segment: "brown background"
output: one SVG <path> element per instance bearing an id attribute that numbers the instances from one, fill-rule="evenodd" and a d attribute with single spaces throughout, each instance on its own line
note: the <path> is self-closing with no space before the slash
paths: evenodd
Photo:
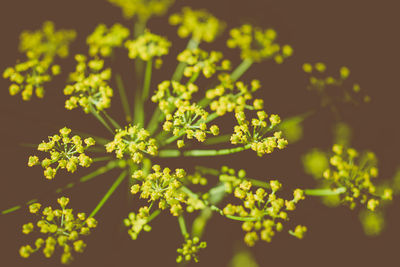
<path id="1" fill-rule="evenodd" d="M 293 45 L 296 55 L 281 66 L 268 62 L 258 65 L 245 78 L 261 78 L 263 86 L 262 96 L 265 100 L 267 111 L 277 113 L 284 117 L 298 114 L 316 106 L 317 99 L 305 90 L 306 78 L 300 67 L 304 61 L 327 61 L 328 70 L 334 71 L 343 64 L 352 70 L 351 76 L 374 99 L 370 105 L 355 109 L 343 108 L 344 119 L 354 127 L 354 148 L 370 149 L 378 154 L 381 179 L 391 179 L 399 163 L 398 83 L 400 57 L 398 31 L 400 22 L 395 1 L 321 1 L 213 0 L 194 1 L 182 0 L 172 9 L 177 12 L 182 4 L 206 8 L 233 27 L 247 21 L 264 27 L 273 26 L 278 32 L 280 42 Z M 260 242 L 253 250 L 260 266 L 397 266 L 400 232 L 399 200 L 387 210 L 387 228 L 380 237 L 370 238 L 364 235 L 355 212 L 342 208 L 330 209 L 311 199 L 303 204 L 292 218 L 292 222 L 307 225 L 309 229 L 306 240 L 299 241 L 285 234 L 277 235 L 271 244 Z M 1 169 L 0 210 L 40 195 L 43 203 L 54 205 L 56 196 L 49 193 L 54 188 L 87 172 L 84 170 L 73 176 L 61 176 L 53 182 L 44 181 L 40 168 L 26 168 L 26 160 L 33 150 L 19 146 L 21 142 L 36 143 L 65 125 L 100 135 L 108 135 L 95 120 L 79 111 L 64 111 L 62 91 L 64 76 L 47 85 L 46 99 L 23 102 L 19 97 L 8 96 L 8 81 L 0 80 L 0 139 L 1 144 L 0 163 Z M 78 257 L 72 266 L 174 266 L 175 250 L 180 244 L 181 238 L 176 220 L 166 215 L 156 220 L 152 232 L 141 236 L 136 242 L 130 241 L 120 222 L 132 208 L 126 203 L 127 193 L 121 188 L 101 210 L 97 217 L 100 221 L 99 227 L 88 239 L 87 251 Z M 133 26 L 122 19 L 120 12 L 105 1 L 3 0 L 0 4 L 1 53 L 0 71 L 14 64 L 17 58 L 23 58 L 17 51 L 19 33 L 23 30 L 39 28 L 43 20 L 54 20 L 58 28 L 78 29 L 78 38 L 72 47 L 72 54 L 86 51 L 85 38 L 100 21 L 110 25 L 116 22 L 124 22 L 126 26 Z M 303 173 L 299 157 L 310 147 L 330 148 L 332 138 L 330 113 L 323 112 L 306 123 L 305 137 L 302 141 L 268 157 L 260 159 L 250 152 L 228 158 L 201 159 L 201 163 L 216 166 L 224 164 L 247 168 L 251 176 L 263 178 L 280 178 L 288 188 L 313 186 L 313 180 Z M 19 211 L 0 218 L 0 266 L 58 266 L 59 257 L 45 261 L 41 255 L 32 257 L 29 261 L 19 258 L 18 248 L 28 240 L 20 231 L 21 225 L 31 218 L 24 212 Z M 205 237 L 209 248 L 202 253 L 200 266 L 226 266 L 236 248 L 242 246 L 240 224 L 215 217 L 209 224 Z M 77 210 L 90 212 L 119 173 L 115 172 L 65 193 L 71 197 L 71 206 Z M 185 42 L 176 38 L 175 29 L 166 24 L 166 19 L 153 19 L 149 25 L 153 31 L 167 36 L 174 44 L 173 53 L 184 47 Z M 132 63 L 121 61 L 117 68 L 124 74 L 128 85 L 134 81 L 130 75 Z M 157 79 L 169 77 L 175 67 L 172 54 Z M 116 118 L 122 113 L 115 96 L 112 112 Z M 206 48 L 223 49 L 223 41 L 227 36 L 226 30 L 219 42 Z M 73 69 L 73 60 L 64 60 L 64 74 Z M 192 166 L 194 162 L 174 162 L 173 166 Z M 239 63 L 238 57 L 233 57 L 234 62 Z"/>

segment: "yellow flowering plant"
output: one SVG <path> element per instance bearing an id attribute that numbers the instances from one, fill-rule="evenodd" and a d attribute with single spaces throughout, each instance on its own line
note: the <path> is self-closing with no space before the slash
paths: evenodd
<path id="1" fill-rule="evenodd" d="M 312 231 L 297 213 L 298 207 L 302 212 L 316 196 L 329 206 L 347 206 L 352 210 L 357 210 L 365 232 L 372 236 L 381 232 L 386 206 L 400 193 L 397 176 L 389 182 L 380 182 L 376 154 L 352 148 L 350 139 L 345 133 L 348 126 L 339 123 L 342 119 L 341 108 L 346 104 L 361 106 L 371 101 L 358 84 L 352 82 L 349 67 L 340 67 L 338 75 L 328 75 L 328 67 L 323 62 L 305 63 L 297 67 L 298 72 L 310 76 L 305 88 L 315 94 L 317 104 L 305 112 L 291 117 L 278 115 L 272 104 L 275 99 L 262 97 L 263 80 L 253 76 L 251 70 L 260 67 L 278 68 L 290 61 L 297 51 L 278 37 L 276 29 L 244 23 L 234 28 L 208 11 L 187 6 L 179 9 L 183 1 L 165 0 L 108 0 L 109 4 L 121 9 L 124 20 L 109 26 L 100 22 L 86 38 L 87 51 L 75 52 L 71 44 L 76 37 L 76 30 L 58 29 L 53 22 L 47 20 L 39 30 L 22 32 L 19 49 L 26 59 L 4 69 L 3 78 L 9 81 L 9 95 L 21 94 L 23 101 L 31 101 L 34 94 L 41 99 L 50 88 L 51 81 L 64 71 L 63 60 L 71 54 L 74 65 L 60 91 L 64 96 L 64 106 L 66 110 L 93 118 L 104 127 L 104 133 L 91 134 L 69 127 L 67 121 L 57 133 L 34 145 L 39 151 L 27 159 L 28 167 L 42 168 L 45 179 L 52 181 L 60 208 L 44 207 L 35 199 L 1 210 L 2 217 L 23 209 L 39 218 L 22 225 L 22 233 L 40 236 L 34 242 L 20 247 L 18 252 L 23 259 L 41 253 L 48 259 L 56 254 L 62 264 L 69 264 L 93 242 L 104 218 L 100 212 L 117 189 L 127 186 L 129 210 L 122 219 L 125 234 L 137 243 L 156 227 L 163 227 L 157 221 L 175 220 L 179 231 L 180 245 L 176 247 L 175 261 L 180 266 L 201 261 L 203 251 L 216 249 L 207 239 L 207 228 L 212 217 L 218 217 L 222 223 L 235 224 L 235 229 L 242 228 L 242 243 L 250 247 L 272 242 L 280 234 L 303 240 Z M 333 115 L 337 121 L 331 149 L 314 148 L 302 157 L 305 172 L 316 179 L 316 187 L 298 182 L 293 185 L 265 170 L 262 177 L 254 177 L 254 171 L 241 158 L 251 158 L 261 162 L 283 153 L 303 137 L 303 125 L 318 114 Z M 108 189 L 88 215 L 66 208 L 70 201 L 68 191 L 98 177 L 113 178 L 110 171 L 118 171 L 116 179 L 110 182 Z M 167 21 L 177 36 L 170 36 L 151 28 L 154 19 Z M 87 169 L 89 173 L 75 180 L 66 182 L 61 170 L 74 177 Z M 129 60 L 132 70 L 117 68 L 121 58 Z M 221 45 L 209 46 L 217 42 L 224 43 L 220 52 Z M 127 80 L 133 80 L 134 86 L 128 86 Z"/>

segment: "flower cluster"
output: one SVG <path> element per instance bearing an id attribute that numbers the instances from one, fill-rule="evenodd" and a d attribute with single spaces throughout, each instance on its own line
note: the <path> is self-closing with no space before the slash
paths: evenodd
<path id="1" fill-rule="evenodd" d="M 288 45 L 283 45 L 282 47 L 277 43 L 275 41 L 277 35 L 276 31 L 272 29 L 268 29 L 264 30 L 259 28 L 254 27 L 248 24 L 244 24 L 239 28 L 235 28 L 230 31 L 231 38 L 227 42 L 227 46 L 230 48 L 234 48 L 238 47 L 241 51 L 241 57 L 243 60 L 246 59 L 257 62 L 268 59 L 273 58 L 278 63 L 282 63 L 284 59 L 288 58 L 292 55 L 293 51 L 292 47 Z"/>
<path id="2" fill-rule="evenodd" d="M 214 51 L 208 52 L 198 48 L 196 49 L 186 49 L 178 55 L 177 59 L 178 61 L 186 63 L 186 66 L 184 72 L 184 76 L 189 77 L 194 77 L 198 76 L 200 72 L 205 76 L 203 77 L 209 78 L 213 76 L 217 70 L 229 70 L 231 66 L 230 60 L 223 60 L 218 66 L 217 64 L 222 60 L 223 56 L 221 52 Z"/>
<path id="3" fill-rule="evenodd" d="M 197 237 L 191 238 L 193 239 L 187 238 L 185 242 L 182 247 L 177 249 L 178 254 L 179 254 L 176 260 L 177 263 L 186 262 L 193 260 L 196 262 L 200 261 L 198 259 L 197 253 L 198 254 L 200 249 L 202 249 L 206 248 L 207 244 L 206 242 L 200 242 L 200 239 Z"/>
<path id="4" fill-rule="evenodd" d="M 198 87 L 195 84 L 191 83 L 184 85 L 176 81 L 163 81 L 158 85 L 157 89 L 151 99 L 153 102 L 157 103 L 161 111 L 165 114 L 171 114 L 179 106 L 183 103 L 188 102 L 188 100 L 192 99 L 192 95 L 198 91 Z"/>
<path id="5" fill-rule="evenodd" d="M 233 193 L 236 198 L 241 200 L 242 204 L 239 205 L 227 204 L 220 213 L 227 217 L 236 220 L 243 221 L 242 228 L 246 233 L 244 240 L 248 246 L 253 246 L 260 238 L 265 241 L 270 242 L 276 231 L 280 232 L 283 228 L 283 224 L 278 220 L 287 221 L 288 217 L 287 211 L 295 211 L 296 205 L 299 201 L 304 199 L 304 194 L 302 190 L 298 189 L 294 190 L 292 200 L 287 200 L 277 197 L 276 192 L 281 188 L 281 184 L 276 180 L 272 180 L 263 187 L 272 189 L 269 195 L 264 188 L 259 187 L 253 193 L 252 189 L 252 181 L 246 179 L 246 174 L 244 170 L 240 170 L 236 175 L 234 170 L 224 167 L 220 176 L 220 181 L 225 184 L 225 191 L 228 193 Z M 295 236 L 302 238 L 299 234 Z"/>
<path id="6" fill-rule="evenodd" d="M 48 21 L 43 24 L 42 29 L 34 32 L 25 31 L 20 36 L 20 51 L 26 53 L 27 60 L 17 64 L 13 67 L 8 67 L 3 74 L 3 78 L 8 79 L 12 82 L 9 88 L 10 95 L 15 95 L 22 91 L 22 99 L 26 101 L 30 100 L 34 92 L 38 98 L 43 98 L 45 92 L 43 86 L 44 83 L 51 81 L 52 77 L 60 74 L 60 66 L 53 63 L 55 56 L 63 58 L 67 56 L 69 43 L 75 39 L 76 31 L 64 30 L 55 31 L 53 22 Z"/>
<path id="7" fill-rule="evenodd" d="M 213 42 L 214 40 L 223 29 L 226 24 L 219 20 L 211 14 L 204 10 L 193 10 L 188 7 L 184 7 L 181 14 L 176 13 L 170 16 L 169 21 L 171 25 L 180 25 L 178 29 L 178 34 L 181 38 L 185 38 L 189 36 L 198 43 L 202 41 L 209 42 Z"/>
<path id="8" fill-rule="evenodd" d="M 9 67 L 5 70 L 3 74 L 3 78 L 9 79 L 12 83 L 9 88 L 10 95 L 15 95 L 21 92 L 22 99 L 26 101 L 30 100 L 34 92 L 38 98 L 43 98 L 45 91 L 43 87 L 43 83 L 51 81 L 51 75 L 57 76 L 56 75 L 60 74 L 60 69 L 59 65 L 54 65 L 50 67 L 50 62 L 47 60 L 43 60 L 41 61 L 35 58 L 16 64 L 15 67 Z"/>
<path id="9" fill-rule="evenodd" d="M 332 168 L 326 170 L 323 174 L 324 178 L 328 180 L 331 188 L 336 189 L 342 187 L 346 189 L 345 193 L 341 195 L 343 202 L 349 204 L 350 208 L 354 208 L 357 204 L 356 201 L 366 205 L 369 210 L 374 211 L 380 203 L 380 200 L 392 199 L 392 190 L 389 188 L 385 188 L 381 194 L 379 195 L 376 187 L 371 180 L 377 177 L 378 173 L 376 156 L 371 152 L 367 152 L 360 155 L 359 152 L 352 148 L 346 148 L 340 145 L 334 145 L 332 149 L 334 154 L 330 159 L 330 164 Z"/>
<path id="10" fill-rule="evenodd" d="M 142 161 L 144 153 L 154 156 L 158 154 L 158 148 L 156 144 L 156 140 L 148 137 L 150 136 L 149 132 L 142 128 L 137 125 L 130 125 L 122 129 L 118 129 L 114 137 L 114 140 L 106 144 L 106 151 L 111 152 L 115 151 L 117 158 L 123 158 L 124 154 L 129 153 L 133 161 L 138 164 Z"/>
<path id="11" fill-rule="evenodd" d="M 105 24 L 99 24 L 96 28 L 92 34 L 87 37 L 86 41 L 89 46 L 89 55 L 93 57 L 94 56 L 100 55 L 104 57 L 108 57 L 113 53 L 113 48 L 122 46 L 123 42 L 130 34 L 129 29 L 125 27 L 118 23 L 115 23 L 112 27 L 108 28 Z"/>
<path id="12" fill-rule="evenodd" d="M 47 21 L 43 23 L 42 29 L 33 32 L 25 31 L 21 33 L 20 40 L 20 46 L 19 48 L 21 52 L 25 52 L 28 58 L 37 58 L 48 59 L 53 60 L 55 56 L 62 58 L 68 57 L 69 51 L 69 44 L 74 40 L 76 36 L 76 32 L 73 30 L 61 30 L 55 31 L 54 23 L 50 21 Z"/>
<path id="13" fill-rule="evenodd" d="M 111 77 L 111 69 L 102 70 L 104 66 L 104 61 L 100 59 L 94 59 L 87 61 L 86 56 L 79 54 L 75 56 L 77 62 L 76 71 L 70 74 L 70 80 L 75 83 L 65 86 L 64 93 L 66 95 L 72 95 L 65 103 L 65 108 L 70 110 L 81 106 L 85 113 L 88 113 L 95 110 L 100 111 L 110 107 L 111 103 L 111 98 L 113 95 L 113 89 L 107 84 Z"/>
<path id="14" fill-rule="evenodd" d="M 149 211 L 149 207 L 145 206 L 140 208 L 137 214 L 133 212 L 129 213 L 128 218 L 125 218 L 124 221 L 125 226 L 130 228 L 128 231 L 128 233 L 132 239 L 132 240 L 136 240 L 140 232 L 143 230 L 147 232 L 151 231 L 151 227 L 148 223 L 150 215 Z"/>
<path id="15" fill-rule="evenodd" d="M 123 12 L 123 16 L 127 19 L 137 16 L 140 22 L 145 22 L 153 16 L 159 16 L 163 15 L 174 2 L 174 0 L 107 0 L 111 3 L 121 8 Z"/>
<path id="16" fill-rule="evenodd" d="M 248 105 L 247 102 L 253 99 L 253 93 L 258 90 L 261 86 L 259 80 L 253 80 L 251 83 L 250 88 L 241 81 L 234 83 L 230 79 L 229 75 L 225 74 L 219 75 L 219 79 L 221 83 L 214 88 L 210 89 L 206 92 L 206 97 L 211 100 L 214 99 L 210 104 L 210 109 L 215 112 L 220 116 L 224 115 L 227 112 L 239 112 L 245 109 L 252 109 L 259 110 L 263 108 L 263 99 L 255 99 L 252 104 L 254 105 Z"/>
<path id="17" fill-rule="evenodd" d="M 234 132 L 230 139 L 232 144 L 240 144 L 249 145 L 251 149 L 257 152 L 257 156 L 261 156 L 265 154 L 269 154 L 273 152 L 275 148 L 282 149 L 286 147 L 288 143 L 287 140 L 282 137 L 282 131 L 274 132 L 273 136 L 266 137 L 266 134 L 277 125 L 280 123 L 280 117 L 273 114 L 269 116 L 270 125 L 271 126 L 267 127 L 267 121 L 268 115 L 263 111 L 257 111 L 257 118 L 252 118 L 251 125 L 253 128 L 252 132 L 249 128 L 250 122 L 246 120 L 245 113 L 241 111 L 234 114 L 239 124 L 234 127 Z"/>
<path id="18" fill-rule="evenodd" d="M 28 162 L 28 166 L 41 165 L 44 169 L 44 176 L 48 179 L 53 179 L 59 169 L 67 169 L 67 171 L 72 173 L 76 171 L 78 165 L 84 167 L 88 167 L 92 164 L 92 159 L 84 153 L 87 148 L 94 145 L 95 143 L 94 139 L 90 137 L 83 140 L 77 135 L 70 137 L 69 135 L 71 130 L 65 127 L 59 130 L 60 135 L 56 135 L 50 136 L 48 142 L 43 142 L 38 145 L 38 150 L 41 151 L 50 153 L 50 158 L 45 158 L 40 162 L 38 156 L 30 156 Z M 52 167 L 53 164 L 57 164 L 57 167 Z"/>
<path id="19" fill-rule="evenodd" d="M 195 104 L 189 104 L 188 101 L 180 104 L 174 114 L 167 114 L 166 119 L 163 125 L 163 130 L 168 132 L 172 131 L 173 135 L 177 137 L 184 135 L 189 139 L 196 138 L 200 142 L 205 142 L 207 134 L 211 134 L 215 136 L 219 134 L 219 128 L 216 124 L 209 127 L 207 127 L 206 121 L 208 114 L 204 109 L 199 106 Z M 184 146 L 184 140 L 182 139 L 177 141 L 177 146 L 180 148 Z"/>
<path id="20" fill-rule="evenodd" d="M 87 245 L 81 238 L 90 234 L 91 228 L 95 228 L 97 225 L 97 221 L 91 217 L 86 217 L 85 213 L 79 213 L 75 216 L 72 209 L 67 209 L 66 207 L 70 200 L 66 197 L 62 197 L 57 200 L 62 209 L 54 209 L 50 206 L 43 209 L 42 212 L 41 219 L 37 221 L 36 225 L 40 233 L 49 236 L 45 239 L 40 237 L 35 240 L 35 248 L 33 248 L 29 245 L 22 246 L 19 251 L 20 255 L 25 258 L 28 258 L 33 253 L 42 249 L 45 257 L 49 258 L 53 255 L 57 245 L 63 250 L 61 257 L 61 261 L 64 265 L 69 263 L 73 260 L 72 251 L 82 253 Z M 23 234 L 29 234 L 35 230 L 35 225 L 31 222 L 23 225 L 22 230 Z M 30 212 L 34 214 L 40 214 L 41 204 L 39 203 L 34 203 L 29 206 Z"/>
<path id="21" fill-rule="evenodd" d="M 158 201 L 158 207 L 162 210 L 169 208 L 172 215 L 179 216 L 183 210 L 181 203 L 185 203 L 186 194 L 180 191 L 184 177 L 186 176 L 186 172 L 182 169 L 176 169 L 174 173 L 168 168 L 161 169 L 160 165 L 153 165 L 152 168 L 154 172 L 147 175 L 144 175 L 142 170 L 135 171 L 132 178 L 139 183 L 132 186 L 131 191 L 132 194 L 140 193 L 140 197 L 146 199 L 150 202 Z"/>
<path id="22" fill-rule="evenodd" d="M 161 36 L 154 34 L 147 30 L 144 34 L 140 35 L 137 39 L 133 40 L 129 40 L 125 42 L 125 46 L 129 51 L 128 57 L 132 59 L 139 57 L 144 61 L 152 60 L 156 56 L 160 61 L 160 57 L 168 54 L 169 48 L 171 44 L 167 39 Z"/>
<path id="23" fill-rule="evenodd" d="M 317 92 L 321 97 L 321 105 L 324 106 L 331 105 L 334 101 L 357 104 L 358 102 L 356 96 L 360 95 L 361 89 L 360 85 L 357 83 L 353 83 L 350 87 L 344 84 L 350 75 L 350 71 L 347 67 L 343 66 L 339 69 L 339 77 L 337 78 L 330 76 L 323 76 L 327 68 L 325 64 L 321 62 L 318 62 L 313 65 L 309 63 L 304 63 L 302 67 L 304 72 L 310 74 L 309 84 L 307 87 L 308 90 Z M 362 98 L 364 102 L 369 102 L 371 98 L 367 95 L 363 95 Z M 337 94 L 337 87 L 341 87 L 343 86 L 341 94 Z M 328 90 L 331 88 L 333 90 Z"/>

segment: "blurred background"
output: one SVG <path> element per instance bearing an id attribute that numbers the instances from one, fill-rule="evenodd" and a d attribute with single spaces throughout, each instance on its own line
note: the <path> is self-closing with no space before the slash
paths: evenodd
<path id="1" fill-rule="evenodd" d="M 379 161 L 379 180 L 391 179 L 400 165 L 399 150 L 399 84 L 400 40 L 398 32 L 400 23 L 395 1 L 329 1 L 307 0 L 303 1 L 235 0 L 178 0 L 169 13 L 179 11 L 183 5 L 206 9 L 227 23 L 227 29 L 249 22 L 260 27 L 273 27 L 278 33 L 278 43 L 292 45 L 295 54 L 281 66 L 269 61 L 254 65 L 242 79 L 260 79 L 263 86 L 258 95 L 264 99 L 267 112 L 279 114 L 283 118 L 309 111 L 319 105 L 319 98 L 307 91 L 308 77 L 300 68 L 304 62 L 326 62 L 328 74 L 336 75 L 339 68 L 345 64 L 351 71 L 350 80 L 359 83 L 363 91 L 372 97 L 371 103 L 356 107 L 342 106 L 342 119 L 353 127 L 352 146 L 360 150 L 368 149 L 376 153 Z M 62 93 L 68 73 L 74 70 L 75 63 L 72 56 L 60 62 L 64 74 L 45 85 L 46 95 L 42 101 L 35 98 L 25 103 L 19 95 L 12 97 L 8 94 L 9 81 L 0 79 L 0 165 L 2 170 L 0 192 L 0 211 L 39 196 L 42 204 L 55 205 L 57 196 L 52 193 L 54 189 L 89 171 L 81 170 L 72 175 L 59 176 L 53 181 L 44 180 L 41 168 L 27 168 L 27 158 L 34 153 L 34 149 L 21 146 L 21 143 L 38 143 L 65 126 L 102 136 L 109 135 L 95 119 L 79 110 L 68 111 L 63 108 L 65 99 Z M 328 208 L 317 199 L 309 197 L 291 217 L 291 223 L 306 225 L 308 229 L 306 239 L 298 240 L 283 232 L 275 237 L 272 243 L 259 242 L 250 252 L 258 266 L 396 266 L 400 233 L 399 199 L 385 210 L 386 227 L 379 237 L 369 237 L 365 235 L 358 218 L 358 210 L 352 211 L 346 207 Z M 135 241 L 130 240 L 121 222 L 133 208 L 127 201 L 128 188 L 120 187 L 98 214 L 99 226 L 87 240 L 88 246 L 84 254 L 77 256 L 71 266 L 175 266 L 176 249 L 181 245 L 182 240 L 176 220 L 166 212 L 152 223 L 153 229 L 150 233 L 144 233 Z M 132 29 L 132 22 L 124 20 L 120 10 L 104 0 L 66 1 L 42 0 L 0 1 L 0 29 L 1 35 L 0 72 L 25 57 L 17 51 L 20 31 L 39 29 L 45 20 L 54 21 L 57 29 L 76 29 L 78 34 L 69 54 L 87 53 L 85 39 L 100 22 L 110 25 L 119 22 Z M 297 187 L 308 188 L 315 186 L 313 179 L 303 171 L 301 156 L 314 147 L 329 150 L 333 141 L 332 128 L 335 120 L 330 112 L 323 110 L 304 123 L 303 139 L 282 151 L 260 158 L 250 152 L 227 157 L 209 159 L 163 162 L 172 167 L 190 167 L 196 164 L 218 167 L 224 164 L 246 169 L 249 176 L 264 179 L 279 179 L 289 191 Z M 245 247 L 240 223 L 214 216 L 207 227 L 205 237 L 209 247 L 200 254 L 200 263 L 194 266 L 251 266 L 250 263 L 231 265 L 231 258 Z M 34 255 L 27 261 L 18 255 L 18 248 L 31 240 L 21 232 L 21 226 L 32 218 L 25 209 L 0 217 L 0 266 L 59 266 L 59 256 L 53 256 L 49 261 L 41 255 Z M 77 211 L 90 212 L 104 194 L 119 173 L 112 172 L 64 193 L 71 198 L 70 206 Z M 168 25 L 166 16 L 150 20 L 149 27 L 153 32 L 167 36 L 173 45 L 162 69 L 155 73 L 155 81 L 167 79 L 175 69 L 177 52 L 184 48 L 187 42 L 176 37 L 176 28 Z M 202 45 L 203 48 L 221 50 L 236 65 L 240 63 L 239 53 L 223 47 L 229 34 L 226 30 L 214 45 Z M 122 60 L 115 66 L 124 76 L 128 88 L 133 89 L 133 62 Z M 110 112 L 114 117 L 122 119 L 122 111 L 116 95 Z"/>

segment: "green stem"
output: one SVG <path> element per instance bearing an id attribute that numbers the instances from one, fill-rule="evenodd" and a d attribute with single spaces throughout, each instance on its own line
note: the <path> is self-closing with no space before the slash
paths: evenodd
<path id="1" fill-rule="evenodd" d="M 181 80 L 184 70 L 186 66 L 186 63 L 182 62 L 180 62 L 177 67 L 172 77 L 172 80 L 180 82 L 179 81 Z M 188 50 L 192 50 L 196 49 L 199 45 L 199 42 L 192 38 L 189 41 L 186 48 Z"/>
<path id="2" fill-rule="evenodd" d="M 178 220 L 181 232 L 184 238 L 186 239 L 190 236 L 189 235 L 187 231 L 185 220 L 183 216 L 184 215 L 180 215 L 178 218 Z"/>
<path id="3" fill-rule="evenodd" d="M 152 69 L 152 59 L 151 59 L 147 61 L 146 65 L 145 78 L 143 88 L 142 97 L 142 101 L 146 101 L 149 95 L 150 87 L 151 83 Z"/>
<path id="4" fill-rule="evenodd" d="M 177 157 L 181 156 L 190 157 L 212 156 L 214 156 L 227 155 L 240 152 L 246 150 L 250 148 L 249 144 L 242 147 L 230 148 L 231 149 L 210 150 L 193 150 L 183 151 L 183 152 L 179 150 L 160 150 L 158 156 L 162 158 L 173 157 Z"/>
<path id="5" fill-rule="evenodd" d="M 252 185 L 259 187 L 261 187 L 267 189 L 271 189 L 271 188 L 270 184 L 256 179 L 246 178 L 248 180 L 252 183 Z"/>
<path id="6" fill-rule="evenodd" d="M 305 195 L 312 196 L 328 196 L 339 195 L 347 191 L 345 187 L 338 187 L 340 188 L 332 189 L 327 188 L 317 189 L 305 189 L 304 191 Z"/>
<path id="7" fill-rule="evenodd" d="M 121 127 L 110 115 L 109 116 L 107 112 L 103 110 L 102 112 L 109 121 L 113 126 L 116 129 L 121 129 Z"/>
<path id="8" fill-rule="evenodd" d="M 118 162 L 120 161 L 111 161 L 106 165 L 102 167 L 99 168 L 93 172 L 80 178 L 78 182 L 85 182 L 90 180 L 101 174 L 103 174 L 112 169 L 116 167 L 118 167 Z M 28 201 L 21 205 L 17 205 L 7 209 L 0 212 L 1 215 L 7 214 L 18 210 L 22 208 L 22 206 L 26 206 L 38 201 L 39 200 L 35 198 Z M 54 191 L 57 195 L 58 194 L 67 189 L 71 188 L 77 184 L 72 182 L 63 187 L 59 188 Z"/>
<path id="9" fill-rule="evenodd" d="M 119 93 L 122 105 L 126 118 L 127 123 L 131 122 L 132 118 L 130 110 L 129 101 L 128 103 L 125 87 L 121 76 L 118 72 L 115 77 L 118 90 L 119 90 Z"/>
<path id="10" fill-rule="evenodd" d="M 150 121 L 147 127 L 148 132 L 149 130 L 150 135 L 153 135 L 157 129 L 159 125 L 159 123 L 164 116 L 164 115 L 159 108 L 158 105 L 157 106 L 154 111 L 152 116 L 151 117 Z"/>
<path id="11" fill-rule="evenodd" d="M 107 123 L 95 109 L 91 106 L 90 107 L 90 111 L 95 118 L 100 122 L 101 122 L 106 129 L 113 135 L 114 135 L 114 131 L 111 128 Z"/>
<path id="12" fill-rule="evenodd" d="M 108 160 L 112 159 L 112 157 L 104 156 L 106 157 L 101 157 L 93 158 L 92 161 L 95 162 L 99 162 Z"/>
<path id="13" fill-rule="evenodd" d="M 199 76 L 200 72 L 199 70 L 198 72 L 194 73 L 186 84 L 187 87 L 188 85 L 195 82 Z"/>
<path id="14" fill-rule="evenodd" d="M 117 167 L 118 167 L 119 161 L 117 160 L 113 161 L 110 161 L 107 165 L 103 166 L 88 174 L 82 177 L 78 180 L 78 183 L 72 182 L 63 187 L 56 189 L 55 192 L 56 193 L 58 194 L 67 189 L 69 189 L 80 183 L 86 182 L 94 178 L 111 170 Z"/>
<path id="15" fill-rule="evenodd" d="M 250 59 L 244 59 L 238 67 L 231 73 L 230 78 L 233 80 L 231 81 L 235 81 L 241 77 L 250 67 L 253 63 L 254 62 Z"/>
<path id="16" fill-rule="evenodd" d="M 140 126 L 144 126 L 144 107 L 141 95 L 140 90 L 137 90 L 135 94 L 134 115 L 134 123 L 136 124 L 140 124 Z"/>
<path id="17" fill-rule="evenodd" d="M 257 221 L 261 218 L 249 217 L 243 217 L 231 215 L 224 214 L 223 211 L 214 205 L 212 205 L 210 206 L 211 210 L 215 211 L 221 215 L 227 218 L 238 221 Z"/>
<path id="18" fill-rule="evenodd" d="M 211 208 L 207 206 L 207 207 L 203 209 L 198 217 L 193 221 L 192 226 L 192 236 L 198 236 L 200 239 L 203 234 L 205 230 L 205 228 L 208 222 L 211 218 L 213 214 Z M 226 193 L 225 191 L 225 187 L 224 183 L 219 183 L 219 184 L 209 190 L 209 195 L 208 202 L 213 205 L 215 205 L 222 201 Z"/>
<path id="19" fill-rule="evenodd" d="M 124 170 L 111 186 L 104 196 L 97 205 L 94 209 L 89 216 L 89 218 L 95 216 L 97 213 L 106 202 L 109 198 L 114 192 L 122 182 L 127 176 L 127 170 Z"/>
<path id="20" fill-rule="evenodd" d="M 157 217 L 161 212 L 161 210 L 159 209 L 155 210 L 147 219 L 147 223 L 151 222 L 151 221 Z"/>
<path id="21" fill-rule="evenodd" d="M 203 174 L 207 174 L 212 175 L 218 177 L 220 175 L 220 171 L 217 169 L 201 166 L 195 166 L 195 170 Z"/>
<path id="22" fill-rule="evenodd" d="M 230 133 L 225 135 L 223 135 L 212 137 L 207 138 L 204 142 L 205 145 L 212 145 L 216 144 L 225 143 L 229 141 L 231 137 Z"/>

